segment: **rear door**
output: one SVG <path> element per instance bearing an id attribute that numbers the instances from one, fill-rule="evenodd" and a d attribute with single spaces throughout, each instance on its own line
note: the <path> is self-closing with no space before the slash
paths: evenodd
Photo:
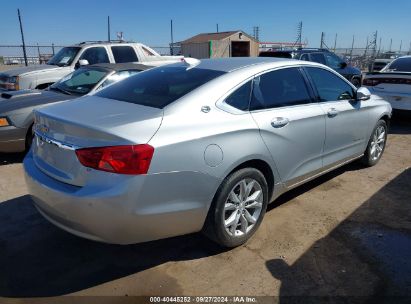
<path id="1" fill-rule="evenodd" d="M 355 101 L 355 88 L 344 79 L 333 72 L 327 70 L 320 67 L 304 67 L 307 74 L 312 81 L 314 87 L 321 107 L 326 114 L 326 133 L 325 135 L 323 163 L 324 167 L 330 166 L 343 160 L 352 158 L 353 156 L 357 156 L 364 152 L 367 140 L 366 135 L 368 123 L 368 115 L 367 108 L 362 106 L 362 101 Z"/>
<path id="2" fill-rule="evenodd" d="M 266 72 L 256 77 L 253 81 L 253 89 L 250 107 L 250 112 L 260 129 L 260 133 L 276 164 L 282 181 L 288 186 L 298 183 L 303 180 L 306 176 L 314 171 L 321 169 L 322 165 L 322 151 L 325 138 L 325 119 L 323 110 L 318 104 L 314 102 L 304 77 L 299 68 L 295 67 L 288 67 Z"/>
<path id="3" fill-rule="evenodd" d="M 111 46 L 111 50 L 115 61 L 117 63 L 124 63 L 137 62 L 139 61 L 135 50 L 132 46 L 130 46 L 124 45 L 126 46 Z"/>

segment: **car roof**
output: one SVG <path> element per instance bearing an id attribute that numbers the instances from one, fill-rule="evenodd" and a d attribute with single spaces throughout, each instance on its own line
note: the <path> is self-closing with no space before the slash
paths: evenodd
<path id="1" fill-rule="evenodd" d="M 229 72 L 240 69 L 256 65 L 271 63 L 279 63 L 279 65 L 289 63 L 293 63 L 297 64 L 298 62 L 297 60 L 287 59 L 282 58 L 262 57 L 231 57 L 227 58 L 203 59 L 201 59 L 199 64 L 194 67 L 196 68 L 214 70 L 225 72 Z"/>
<path id="2" fill-rule="evenodd" d="M 153 66 L 146 65 L 135 63 L 101 63 L 97 64 L 86 66 L 92 68 L 97 67 L 95 68 L 100 68 L 112 71 L 134 70 L 141 70 L 141 71 L 149 69 L 153 67 Z"/>

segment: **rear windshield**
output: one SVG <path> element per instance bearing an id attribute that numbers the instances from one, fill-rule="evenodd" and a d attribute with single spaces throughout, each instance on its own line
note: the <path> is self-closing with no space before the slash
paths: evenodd
<path id="1" fill-rule="evenodd" d="M 193 90 L 211 80 L 225 73 L 226 72 L 198 68 L 188 69 L 185 67 L 165 67 L 149 70 L 126 79 L 110 86 L 95 95 L 97 96 L 147 106 L 158 108 L 163 108 Z"/>
<path id="2" fill-rule="evenodd" d="M 280 52 L 266 51 L 264 52 L 260 52 L 259 57 L 269 57 L 286 58 L 291 59 L 292 57 L 291 53 L 287 52 Z"/>
<path id="3" fill-rule="evenodd" d="M 395 60 L 389 65 L 388 69 L 391 71 L 398 71 L 407 72 L 411 72 L 411 57 L 408 57 L 404 58 L 399 58 Z"/>

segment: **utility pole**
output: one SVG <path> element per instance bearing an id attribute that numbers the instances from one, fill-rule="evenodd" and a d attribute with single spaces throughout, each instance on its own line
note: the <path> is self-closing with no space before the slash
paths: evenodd
<path id="1" fill-rule="evenodd" d="M 335 36 L 334 47 L 334 53 L 336 51 L 337 37 L 338 34 L 336 32 Z"/>
<path id="2" fill-rule="evenodd" d="M 25 62 L 25 66 L 28 66 L 28 64 L 26 50 L 25 42 L 24 37 L 23 28 L 21 18 L 20 11 L 18 8 L 18 16 L 20 27 L 22 43 L 23 53 L 24 58 Z"/>
<path id="3" fill-rule="evenodd" d="M 111 41 L 110 32 L 111 32 L 110 27 L 110 16 L 108 16 L 107 19 L 107 27 L 108 39 L 109 43 Z"/>
<path id="4" fill-rule="evenodd" d="M 323 49 L 324 45 L 324 39 L 325 33 L 323 32 L 321 32 L 321 38 L 320 49 Z"/>
<path id="5" fill-rule="evenodd" d="M 171 18 L 170 25 L 170 30 L 171 38 L 170 51 L 170 55 L 173 55 L 174 47 L 173 29 L 173 21 Z"/>
<path id="6" fill-rule="evenodd" d="M 217 33 L 219 33 L 219 26 L 217 22 L 216 27 Z"/>
<path id="7" fill-rule="evenodd" d="M 402 47 L 402 41 L 401 39 L 400 46 L 399 53 L 401 53 Z"/>
<path id="8" fill-rule="evenodd" d="M 389 52 L 391 52 L 392 46 L 392 39 L 391 37 L 390 42 Z"/>
<path id="9" fill-rule="evenodd" d="M 350 64 L 352 61 L 353 51 L 354 45 L 355 37 L 353 34 L 352 43 L 350 54 Z"/>
<path id="10" fill-rule="evenodd" d="M 253 29 L 253 36 L 258 42 L 259 40 L 260 29 L 259 26 L 254 26 Z"/>

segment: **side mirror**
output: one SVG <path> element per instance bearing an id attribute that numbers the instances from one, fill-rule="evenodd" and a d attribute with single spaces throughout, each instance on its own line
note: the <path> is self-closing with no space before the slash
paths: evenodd
<path id="1" fill-rule="evenodd" d="M 368 89 L 364 87 L 361 87 L 357 89 L 356 94 L 356 100 L 360 101 L 364 101 L 369 99 L 371 98 L 371 94 L 369 90 Z"/>
<path id="2" fill-rule="evenodd" d="M 347 63 L 345 62 L 341 62 L 340 64 L 340 68 L 344 69 L 345 68 L 347 67 Z"/>
<path id="3" fill-rule="evenodd" d="M 78 63 L 80 67 L 83 66 L 89 65 L 89 64 L 88 60 L 84 59 L 80 59 L 78 62 Z"/>

